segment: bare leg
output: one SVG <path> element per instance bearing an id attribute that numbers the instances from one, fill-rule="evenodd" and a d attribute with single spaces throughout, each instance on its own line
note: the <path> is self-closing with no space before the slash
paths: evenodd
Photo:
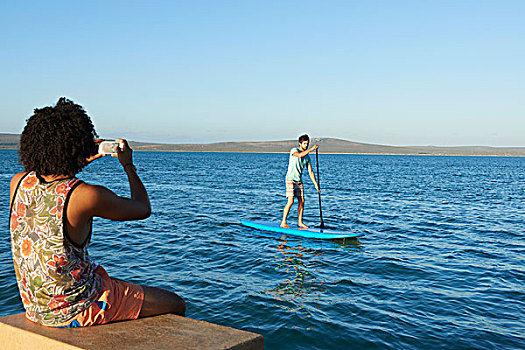
<path id="1" fill-rule="evenodd" d="M 184 300 L 176 294 L 166 290 L 156 287 L 142 286 L 144 289 L 144 300 L 142 308 L 139 315 L 139 318 L 168 313 L 177 314 L 175 315 L 185 316 L 186 305 Z"/>
<path id="2" fill-rule="evenodd" d="M 298 227 L 307 228 L 309 228 L 309 226 L 305 225 L 302 220 L 303 216 L 304 208 L 304 201 L 305 203 L 304 197 L 300 197 L 299 199 L 298 197 Z"/>
<path id="3" fill-rule="evenodd" d="M 289 228 L 289 227 L 286 222 L 290 209 L 293 203 L 294 199 L 293 197 L 288 197 L 287 199 L 287 203 L 284 208 L 283 213 L 283 218 L 280 226 L 285 228 Z"/>

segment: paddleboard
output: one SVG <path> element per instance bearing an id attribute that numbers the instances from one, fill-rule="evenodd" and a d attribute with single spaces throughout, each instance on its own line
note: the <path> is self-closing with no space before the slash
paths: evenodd
<path id="1" fill-rule="evenodd" d="M 263 221 L 255 221 L 241 220 L 241 224 L 245 226 L 260 230 L 281 233 L 289 235 L 299 236 L 308 238 L 327 239 L 332 239 L 353 238 L 363 236 L 365 235 L 361 233 L 353 233 L 341 231 L 336 231 L 327 229 L 309 228 L 307 229 L 299 227 L 295 225 L 289 225 L 291 228 L 284 228 L 280 227 L 280 223 L 276 223 Z"/>

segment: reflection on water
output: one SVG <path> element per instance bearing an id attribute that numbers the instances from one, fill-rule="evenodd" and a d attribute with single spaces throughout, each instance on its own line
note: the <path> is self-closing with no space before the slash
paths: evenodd
<path id="1" fill-rule="evenodd" d="M 327 292 L 326 281 L 321 280 L 317 275 L 319 264 L 319 260 L 323 255 L 322 250 L 318 250 L 311 247 L 305 247 L 302 243 L 294 244 L 288 243 L 288 237 L 283 234 L 276 249 L 277 255 L 275 256 L 279 261 L 275 269 L 289 277 L 281 281 L 273 288 L 266 292 L 280 300 L 297 301 L 296 308 L 290 308 L 290 311 L 297 311 L 302 308 L 302 304 L 307 301 L 316 301 L 320 299 L 322 293 Z"/>
<path id="2" fill-rule="evenodd" d="M 339 280 L 327 280 L 327 276 L 321 272 L 326 266 L 326 259 L 330 260 L 325 254 L 325 247 L 327 252 L 335 250 L 361 250 L 361 242 L 356 238 L 320 241 L 298 240 L 284 235 L 279 238 L 279 243 L 276 247 L 276 254 L 274 258 L 278 259 L 275 269 L 279 276 L 285 276 L 276 280 L 277 285 L 263 293 L 272 295 L 276 300 L 281 302 L 274 305 L 288 312 L 300 315 L 303 319 L 315 317 L 312 313 L 315 309 L 319 310 L 326 306 L 327 291 L 331 288 L 338 286 Z M 307 326 L 303 330 L 311 330 L 312 326 Z M 292 328 L 297 329 L 302 327 L 296 324 Z"/>
<path id="3" fill-rule="evenodd" d="M 362 247 L 362 242 L 358 239 L 360 238 L 347 238 L 330 240 L 330 242 L 332 242 L 342 247 L 343 248 L 350 250 L 361 249 Z"/>
<path id="4" fill-rule="evenodd" d="M 302 303 L 316 301 L 320 300 L 322 293 L 326 292 L 330 287 L 328 282 L 319 277 L 318 270 L 321 267 L 323 254 L 322 245 L 314 244 L 310 244 L 306 241 L 298 242 L 294 240 L 289 242 L 287 235 L 282 235 L 276 248 L 276 257 L 279 261 L 275 269 L 281 273 L 285 274 L 287 278 L 279 282 L 275 287 L 264 292 L 267 294 L 271 294 L 279 300 L 294 301 L 299 302 L 296 308 L 290 308 L 289 311 L 296 311 L 302 308 Z M 349 239 L 340 239 L 327 241 L 325 244 L 336 244 L 345 249 L 360 249 L 361 243 L 357 238 L 351 238 Z"/>

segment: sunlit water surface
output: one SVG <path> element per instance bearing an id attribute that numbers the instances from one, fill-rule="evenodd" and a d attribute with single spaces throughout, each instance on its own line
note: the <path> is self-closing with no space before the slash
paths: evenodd
<path id="1" fill-rule="evenodd" d="M 289 158 L 285 154 L 173 153 L 135 152 L 139 172 L 149 192 L 153 208 L 151 217 L 143 221 L 118 223 L 96 218 L 90 256 L 106 267 L 112 276 L 138 283 L 158 286 L 175 291 L 186 299 L 188 317 L 264 334 L 266 349 L 474 349 L 524 348 L 525 340 L 525 158 L 319 155 L 325 224 L 336 229 L 364 233 L 358 240 L 336 241 L 311 240 L 258 231 L 241 226 L 240 218 L 279 221 L 284 203 L 284 175 Z M 4 215 L 0 245 L 0 316 L 23 312 L 11 260 L 8 224 L 8 190 L 10 177 L 21 168 L 15 151 L 0 151 L 1 208 Z M 105 185 L 120 195 L 129 195 L 126 177 L 115 158 L 97 160 L 78 176 L 87 182 Z M 305 222 L 319 225 L 318 197 L 306 174 L 305 183 L 306 199 Z M 296 209 L 294 205 L 289 222 L 296 220 Z"/>

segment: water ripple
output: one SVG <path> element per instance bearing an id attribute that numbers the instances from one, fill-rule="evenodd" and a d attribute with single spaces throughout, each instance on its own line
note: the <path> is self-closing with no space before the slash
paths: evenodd
<path id="1" fill-rule="evenodd" d="M 366 233 L 365 237 L 356 240 L 326 241 L 302 239 L 249 229 L 240 225 L 240 218 L 279 221 L 285 203 L 283 178 L 288 155 L 264 154 L 136 153 L 137 166 L 151 197 L 154 212 L 149 219 L 135 222 L 113 222 L 95 219 L 91 255 L 106 267 L 110 275 L 137 283 L 155 285 L 175 291 L 186 299 L 189 317 L 261 333 L 265 336 L 265 348 L 316 349 L 423 349 L 464 349 L 523 348 L 525 329 L 525 244 L 523 239 L 525 232 L 525 158 L 367 156 L 327 155 L 320 156 L 324 219 L 327 225 L 338 229 Z M 0 264 L 3 272 L 0 276 L 0 311 L 4 315 L 22 311 L 10 255 L 9 232 L 4 224 L 0 246 Z M 125 176 L 114 159 L 101 159 L 80 174 L 85 181 L 107 185 L 118 194 L 129 195 Z M 0 177 L 3 189 L 0 204 L 5 214 L 8 210 L 8 182 L 13 173 L 20 168 L 14 151 L 1 151 Z M 306 179 L 305 222 L 318 225 L 317 197 L 311 183 Z M 295 206 L 290 215 L 294 221 L 297 214 Z"/>

